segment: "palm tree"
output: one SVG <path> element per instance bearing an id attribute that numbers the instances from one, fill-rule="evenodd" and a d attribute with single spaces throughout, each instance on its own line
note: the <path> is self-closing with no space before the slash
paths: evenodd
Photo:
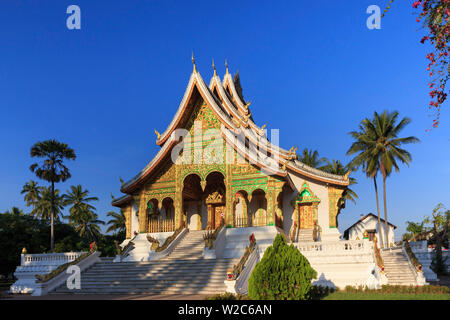
<path id="1" fill-rule="evenodd" d="M 122 210 L 120 210 L 120 213 L 118 213 L 111 211 L 107 213 L 107 216 L 111 216 L 112 218 L 113 219 L 109 220 L 107 224 L 110 225 L 107 230 L 106 232 L 115 231 L 122 232 L 126 230 L 126 219 L 124 214 Z"/>
<path id="2" fill-rule="evenodd" d="M 59 216 L 60 216 L 64 207 L 64 201 L 63 196 L 59 196 L 59 190 L 55 189 L 53 194 L 51 188 L 41 187 L 41 191 L 38 198 L 35 203 L 31 212 L 31 215 L 39 219 L 52 221 L 55 220 L 59 220 Z"/>
<path id="3" fill-rule="evenodd" d="M 10 211 L 9 209 L 8 211 L 4 213 L 7 214 L 18 216 L 23 216 L 24 214 L 23 210 L 22 210 L 17 207 L 12 207 Z"/>
<path id="4" fill-rule="evenodd" d="M 51 185 L 51 218 L 50 216 L 51 224 L 51 243 L 50 248 L 53 253 L 54 247 L 54 218 L 56 213 L 55 192 L 55 183 L 63 182 L 71 177 L 69 170 L 62 162 L 66 159 L 75 160 L 76 156 L 73 149 L 69 148 L 67 144 L 59 142 L 55 140 L 45 140 L 47 141 L 38 142 L 32 146 L 30 153 L 31 157 L 43 158 L 42 164 L 35 163 L 30 166 L 30 170 L 35 173 L 38 178 L 48 181 Z"/>
<path id="5" fill-rule="evenodd" d="M 25 194 L 24 199 L 26 201 L 26 205 L 29 206 L 33 206 L 33 208 L 40 197 L 40 193 L 42 189 L 42 187 L 38 186 L 38 184 L 36 181 L 30 180 L 30 182 L 27 182 L 23 187 L 21 194 Z"/>
<path id="6" fill-rule="evenodd" d="M 319 154 L 317 150 L 309 150 L 305 148 L 302 153 L 298 155 L 300 161 L 305 164 L 309 166 L 314 168 L 318 168 L 321 167 L 326 160 L 326 158 L 319 158 Z"/>
<path id="7" fill-rule="evenodd" d="M 70 224 L 74 226 L 74 229 L 78 232 L 80 236 L 87 239 L 91 241 L 97 241 L 101 236 L 101 232 L 99 224 L 105 225 L 105 223 L 97 218 L 99 216 L 86 205 L 81 205 L 80 209 L 76 215 L 72 217 Z"/>
<path id="8" fill-rule="evenodd" d="M 98 201 L 97 197 L 88 197 L 89 191 L 83 189 L 81 185 L 76 186 L 71 186 L 71 188 L 64 197 L 65 201 L 65 205 L 72 205 L 69 210 L 70 214 L 68 218 L 69 218 L 69 222 L 84 209 L 83 207 L 86 206 L 90 210 L 95 210 L 95 207 L 89 204 L 89 202 Z"/>
<path id="9" fill-rule="evenodd" d="M 348 167 L 355 171 L 360 167 L 362 167 L 362 171 L 365 172 L 368 178 L 373 179 L 376 198 L 378 225 L 378 237 L 380 242 L 380 246 L 382 249 L 384 240 L 381 235 L 381 220 L 379 202 L 377 182 L 377 174 L 379 171 L 379 162 L 377 158 L 372 156 L 371 154 L 373 147 L 373 141 L 377 139 L 376 134 L 370 125 L 371 121 L 367 119 L 362 120 L 359 126 L 359 131 L 354 131 L 350 132 L 351 137 L 356 140 L 351 146 L 347 152 L 347 155 L 352 155 L 356 153 L 360 153 L 348 164 Z"/>
<path id="10" fill-rule="evenodd" d="M 385 225 L 385 247 L 389 246 L 388 239 L 387 201 L 386 198 L 386 180 L 394 168 L 397 173 L 399 171 L 398 160 L 405 164 L 409 165 L 412 159 L 411 154 L 400 147 L 402 144 L 416 143 L 421 140 L 413 136 L 398 139 L 398 135 L 403 128 L 411 122 L 411 119 L 405 117 L 397 124 L 399 113 L 395 111 L 393 112 L 384 111 L 380 114 L 374 111 L 374 116 L 372 120 L 364 119 L 360 127 L 364 129 L 358 140 L 351 146 L 347 154 L 361 153 L 352 161 L 355 166 L 362 165 L 367 174 L 374 177 L 379 170 L 383 179 L 383 192 Z M 373 182 L 377 183 L 375 177 Z"/>

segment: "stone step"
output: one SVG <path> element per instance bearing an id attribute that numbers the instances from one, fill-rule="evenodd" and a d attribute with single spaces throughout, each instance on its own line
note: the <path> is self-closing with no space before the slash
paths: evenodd
<path id="1" fill-rule="evenodd" d="M 184 279 L 180 278 L 174 279 L 167 279 L 163 278 L 155 279 L 148 278 L 144 279 L 97 279 L 99 280 L 91 279 L 89 280 L 85 279 L 81 281 L 81 285 L 118 285 L 131 286 L 140 285 L 147 286 L 152 285 L 167 284 L 192 285 L 206 286 L 213 285 L 223 285 L 223 284 L 227 276 L 223 275 L 221 277 L 217 277 L 213 279 Z"/>
<path id="2" fill-rule="evenodd" d="M 191 294 L 210 295 L 224 293 L 226 288 L 220 289 L 177 289 L 168 289 L 148 290 L 144 289 L 140 290 L 130 290 L 126 289 L 122 290 L 101 289 L 79 290 L 71 290 L 67 289 L 51 293 L 52 295 L 65 294 L 101 294 L 119 294 L 123 295 L 144 294 L 158 294 L 162 295 L 169 294 Z"/>

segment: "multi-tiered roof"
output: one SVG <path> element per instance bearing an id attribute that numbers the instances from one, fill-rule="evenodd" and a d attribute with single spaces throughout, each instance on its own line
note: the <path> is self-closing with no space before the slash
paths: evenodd
<path id="1" fill-rule="evenodd" d="M 172 120 L 164 132 L 160 134 L 155 130 L 157 137 L 156 144 L 162 147 L 155 156 L 140 173 L 122 185 L 121 191 L 127 195 L 113 201 L 113 205 L 117 206 L 130 200 L 129 195 L 141 187 L 156 171 L 166 157 L 170 155 L 172 148 L 179 142 L 172 133 L 179 128 L 183 128 L 195 106 L 191 101 L 194 95 L 200 94 L 202 98 L 208 105 L 226 130 L 222 130 L 223 138 L 242 156 L 250 160 L 257 166 L 267 168 L 267 163 L 261 163 L 259 158 L 254 154 L 245 151 L 249 150 L 241 140 L 233 139 L 233 134 L 243 133 L 247 141 L 256 145 L 261 149 L 261 141 L 264 149 L 261 154 L 277 155 L 276 159 L 277 163 L 270 163 L 272 173 L 282 177 L 287 177 L 289 173 L 300 175 L 306 178 L 337 186 L 349 186 L 348 174 L 343 176 L 328 173 L 309 166 L 299 161 L 296 156 L 294 148 L 287 150 L 274 145 L 268 140 L 263 127 L 256 125 L 251 117 L 250 103 L 245 103 L 238 91 L 226 64 L 226 73 L 222 81 L 214 69 L 214 73 L 208 87 L 193 63 L 194 67 L 182 100 Z"/>

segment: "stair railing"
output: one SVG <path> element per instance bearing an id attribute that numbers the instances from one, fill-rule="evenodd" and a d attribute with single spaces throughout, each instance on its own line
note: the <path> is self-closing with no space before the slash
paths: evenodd
<path id="1" fill-rule="evenodd" d="M 256 246 L 256 241 L 253 234 L 250 237 L 250 242 L 249 246 L 246 247 L 242 256 L 240 260 L 237 265 L 234 266 L 232 271 L 231 274 L 232 275 L 230 280 L 236 280 L 239 276 L 242 271 L 245 264 L 250 256 L 254 250 Z"/>
<path id="2" fill-rule="evenodd" d="M 373 241 L 374 254 L 375 260 L 382 274 L 384 274 L 385 273 L 384 268 L 385 268 L 383 258 L 382 258 L 380 250 L 377 245 L 377 240 L 376 236 L 374 236 Z"/>
<path id="3" fill-rule="evenodd" d="M 253 233 L 249 238 L 250 244 L 245 249 L 244 253 L 239 261 L 237 265 L 234 266 L 232 270 L 228 270 L 227 275 L 227 279 L 225 280 L 225 284 L 227 288 L 226 291 L 230 293 L 236 294 L 247 294 L 248 290 L 248 281 L 253 270 L 257 263 L 259 262 L 260 258 L 259 247 L 256 245 L 257 244 Z"/>
<path id="4" fill-rule="evenodd" d="M 404 256 L 406 256 L 409 265 L 411 270 L 412 270 L 415 277 L 416 283 L 417 285 L 421 286 L 427 284 L 426 280 L 423 274 L 422 267 L 422 266 L 411 249 L 407 240 L 405 238 L 405 240 L 402 245 L 402 252 Z"/>

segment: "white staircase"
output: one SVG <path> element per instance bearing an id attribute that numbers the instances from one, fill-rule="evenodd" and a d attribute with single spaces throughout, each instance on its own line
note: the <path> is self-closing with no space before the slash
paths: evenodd
<path id="1" fill-rule="evenodd" d="M 198 259 L 202 259 L 202 254 L 205 246 L 205 242 L 203 238 L 204 230 L 199 231 L 190 231 L 186 234 L 182 240 L 174 249 L 170 254 L 162 260 L 176 260 L 180 259 L 183 260 Z"/>
<path id="2" fill-rule="evenodd" d="M 122 262 L 118 263 L 104 262 L 98 263 L 86 271 L 81 274 L 81 289 L 68 289 L 65 283 L 49 294 L 209 294 L 213 294 L 224 293 L 226 289 L 224 282 L 226 278 L 227 269 L 231 268 L 239 261 L 231 259 L 169 260 L 162 260 L 146 262 Z"/>
<path id="3" fill-rule="evenodd" d="M 150 261 L 138 261 L 113 263 L 106 261 L 97 264 L 81 274 L 81 290 L 70 290 L 64 285 L 57 288 L 52 294 L 182 294 L 213 294 L 224 293 L 226 289 L 224 282 L 228 270 L 238 263 L 238 259 L 203 259 L 202 254 L 204 247 L 203 235 L 205 231 L 189 231 L 169 255 L 160 260 Z M 139 251 L 140 256 L 144 253 Z"/>
<path id="4" fill-rule="evenodd" d="M 298 242 L 312 242 L 313 240 L 313 229 L 300 229 L 298 237 Z"/>
<path id="5" fill-rule="evenodd" d="M 385 271 L 388 281 L 388 285 L 403 285 L 407 286 L 412 285 L 416 285 L 416 278 L 414 273 L 411 269 L 410 265 L 407 258 L 403 253 L 401 248 L 394 248 L 390 249 L 381 250 L 381 254 L 384 262 Z"/>

